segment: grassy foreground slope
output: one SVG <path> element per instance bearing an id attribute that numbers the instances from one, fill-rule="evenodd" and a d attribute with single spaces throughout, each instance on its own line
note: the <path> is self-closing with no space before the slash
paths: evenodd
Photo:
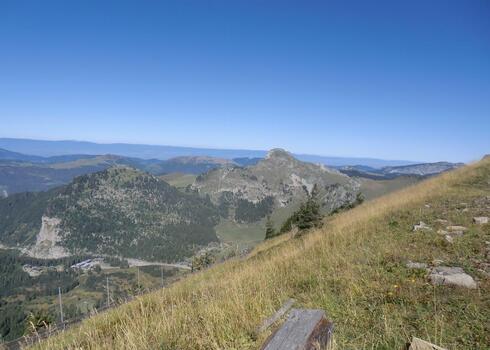
<path id="1" fill-rule="evenodd" d="M 490 225 L 473 225 L 472 217 L 488 214 L 490 206 L 490 159 L 445 174 L 364 204 L 352 210 L 330 217 L 322 228 L 297 239 L 282 236 L 258 246 L 246 261 L 233 260 L 193 275 L 166 289 L 142 297 L 113 311 L 101 314 L 86 321 L 80 326 L 42 343 L 39 348 L 103 349 L 110 348 L 139 349 L 257 349 L 269 333 L 257 335 L 254 330 L 288 298 L 295 298 L 300 306 L 324 309 L 335 324 L 335 348 L 340 349 L 401 349 L 410 336 L 417 336 L 451 349 L 482 349 L 490 347 L 490 280 L 479 268 L 488 260 L 486 241 L 490 241 Z M 474 290 L 447 286 L 434 286 L 428 283 L 425 271 L 406 269 L 407 260 L 432 264 L 435 259 L 443 260 L 446 266 L 460 266 L 477 280 L 478 288 Z M 451 244 L 435 231 L 441 226 L 436 219 L 447 219 L 451 224 L 468 226 L 468 231 Z M 412 232 L 412 225 L 422 220 L 434 230 Z"/>

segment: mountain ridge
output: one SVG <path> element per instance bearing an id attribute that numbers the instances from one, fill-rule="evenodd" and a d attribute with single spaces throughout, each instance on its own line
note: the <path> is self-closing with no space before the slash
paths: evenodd
<path id="1" fill-rule="evenodd" d="M 42 156 L 47 156 L 60 155 L 69 153 L 74 154 L 115 154 L 124 156 L 148 159 L 154 158 L 163 160 L 184 155 L 189 156 L 210 156 L 230 159 L 243 157 L 248 158 L 263 158 L 268 151 L 258 150 L 200 148 L 173 146 L 116 143 L 110 144 L 105 144 L 83 141 L 54 141 L 27 139 L 5 138 L 0 138 L 0 148 L 4 148 L 17 152 Z M 379 167 L 391 165 L 397 165 L 412 164 L 417 162 L 402 160 L 386 160 L 374 158 L 350 157 L 341 157 L 301 154 L 294 154 L 298 159 L 315 163 L 327 164 L 331 166 L 337 166 L 355 164 L 361 163 L 367 165 Z"/>
<path id="2" fill-rule="evenodd" d="M 255 212 L 251 217 L 257 220 L 261 219 L 270 214 L 276 209 L 298 204 L 305 200 L 315 192 L 318 199 L 325 212 L 330 212 L 340 207 L 352 204 L 355 200 L 360 185 L 354 180 L 336 170 L 312 163 L 303 162 L 295 158 L 292 154 L 281 149 L 272 149 L 265 157 L 254 165 L 243 167 L 232 166 L 214 169 L 197 177 L 191 189 L 199 193 L 209 195 L 212 201 L 225 212 L 230 212 L 231 217 L 240 218 L 247 216 L 242 212 Z M 255 211 L 258 207 L 262 208 L 259 212 Z"/>
<path id="3" fill-rule="evenodd" d="M 438 162 L 428 163 L 420 163 L 407 165 L 383 167 L 379 169 L 361 165 L 338 167 L 339 171 L 347 175 L 357 177 L 364 177 L 374 179 L 378 178 L 381 179 L 388 179 L 400 176 L 416 176 L 425 177 L 437 174 L 458 168 L 464 165 L 464 163 L 454 163 L 443 161 Z"/>
<path id="4" fill-rule="evenodd" d="M 199 174 L 227 164 L 237 164 L 232 160 L 211 157 L 191 156 L 185 156 L 165 160 L 133 158 L 110 154 L 100 155 L 71 155 L 44 157 L 27 155 L 0 149 L 0 197 L 4 197 L 10 194 L 28 191 L 42 191 L 69 183 L 74 177 L 103 170 L 115 165 L 126 165 L 157 175 L 171 173 Z"/>
<path id="5" fill-rule="evenodd" d="M 77 177 L 69 184 L 46 192 L 17 194 L 0 200 L 1 230 L 0 241 L 14 246 L 20 244 L 27 248 L 25 252 L 37 257 L 50 258 L 78 254 L 104 254 L 153 260 L 175 261 L 192 255 L 196 248 L 218 240 L 214 228 L 219 219 L 218 211 L 209 201 L 190 193 L 183 193 L 156 177 L 129 167 L 116 166 L 102 171 Z"/>

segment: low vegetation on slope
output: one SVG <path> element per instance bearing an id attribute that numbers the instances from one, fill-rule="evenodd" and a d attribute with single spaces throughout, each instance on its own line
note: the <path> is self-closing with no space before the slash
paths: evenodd
<path id="1" fill-rule="evenodd" d="M 263 320 L 275 312 L 287 298 L 295 298 L 299 306 L 324 309 L 335 324 L 335 346 L 339 349 L 401 349 L 411 336 L 417 336 L 451 349 L 488 349 L 490 342 L 490 282 L 488 276 L 490 224 L 479 225 L 472 222 L 474 216 L 488 215 L 490 204 L 490 159 L 423 182 L 412 187 L 363 204 L 353 209 L 330 217 L 321 228 L 292 240 L 285 235 L 269 240 L 256 248 L 245 261 L 233 260 L 193 275 L 170 287 L 140 298 L 122 307 L 87 320 L 80 326 L 48 340 L 37 347 L 45 349 L 99 349 L 114 348 L 137 349 L 257 349 L 269 333 L 256 334 L 256 330 Z M 435 286 L 430 283 L 425 270 L 406 267 L 408 261 L 426 263 L 429 268 L 438 264 L 461 268 L 478 282 L 476 289 L 442 285 Z M 437 230 L 451 224 L 464 226 L 468 229 L 450 243 Z M 421 221 L 431 228 L 414 231 L 412 226 Z"/>

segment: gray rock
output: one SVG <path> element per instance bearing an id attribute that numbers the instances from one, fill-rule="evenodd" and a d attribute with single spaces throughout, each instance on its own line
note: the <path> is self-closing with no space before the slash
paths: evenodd
<path id="1" fill-rule="evenodd" d="M 452 243 L 453 243 L 454 239 L 454 237 L 450 235 L 445 235 L 445 238 L 447 242 Z"/>
<path id="2" fill-rule="evenodd" d="M 436 219 L 435 221 L 442 224 L 447 224 L 448 222 L 448 220 L 444 219 Z"/>
<path id="3" fill-rule="evenodd" d="M 408 350 L 447 350 L 443 348 L 423 340 L 415 337 L 413 337 L 409 347 Z"/>
<path id="4" fill-rule="evenodd" d="M 438 234 L 443 235 L 448 242 L 453 243 L 454 238 L 462 236 L 465 233 L 462 231 L 447 231 L 440 229 L 437 232 Z"/>
<path id="5" fill-rule="evenodd" d="M 413 227 L 413 231 L 424 230 L 431 230 L 431 227 L 430 227 L 426 224 L 424 222 L 420 221 L 419 224 L 415 224 Z"/>
<path id="6" fill-rule="evenodd" d="M 473 222 L 479 225 L 487 224 L 489 222 L 489 218 L 487 217 L 474 217 L 473 220 Z"/>
<path id="7" fill-rule="evenodd" d="M 463 232 L 467 230 L 467 228 L 463 226 L 457 225 L 451 225 L 453 226 L 448 226 L 447 225 L 446 230 L 451 231 L 461 231 Z"/>
<path id="8" fill-rule="evenodd" d="M 409 261 L 408 263 L 407 261 L 406 267 L 410 269 L 425 269 L 429 266 L 425 263 L 413 262 Z"/>
<path id="9" fill-rule="evenodd" d="M 433 285 L 453 285 L 467 288 L 472 289 L 476 289 L 477 285 L 473 278 L 469 275 L 465 273 L 463 269 L 458 267 L 439 266 L 432 269 L 429 275 L 429 279 Z"/>

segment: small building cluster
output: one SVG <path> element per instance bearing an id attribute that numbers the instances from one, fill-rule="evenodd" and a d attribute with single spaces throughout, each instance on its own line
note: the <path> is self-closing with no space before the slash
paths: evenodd
<path id="1" fill-rule="evenodd" d="M 88 259 L 75 264 L 70 266 L 73 269 L 77 269 L 86 271 L 94 269 L 96 266 L 100 266 L 103 262 L 103 258 L 95 258 L 91 259 Z"/>

